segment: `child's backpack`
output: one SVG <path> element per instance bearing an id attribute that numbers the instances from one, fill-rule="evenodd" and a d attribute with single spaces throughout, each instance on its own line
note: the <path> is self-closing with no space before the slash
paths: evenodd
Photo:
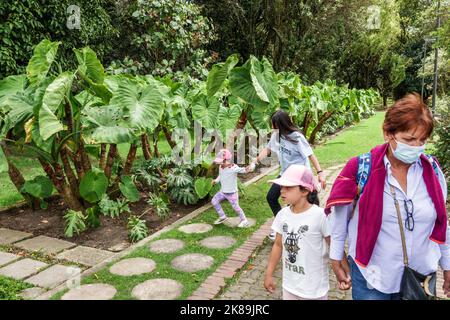
<path id="1" fill-rule="evenodd" d="M 354 211 L 356 207 L 356 204 L 360 197 L 363 192 L 371 171 L 371 167 L 372 161 L 370 152 L 368 152 L 359 156 L 358 157 L 358 170 L 356 180 L 358 187 L 357 194 L 355 198 L 353 203 L 353 207 L 351 217 L 353 217 Z M 440 177 L 439 176 L 438 166 L 433 156 L 425 154 L 425 155 L 431 163 L 436 175 L 436 176 Z"/>

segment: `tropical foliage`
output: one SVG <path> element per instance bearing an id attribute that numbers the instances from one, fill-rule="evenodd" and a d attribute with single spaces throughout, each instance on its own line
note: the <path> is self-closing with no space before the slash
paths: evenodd
<path id="1" fill-rule="evenodd" d="M 166 192 L 174 202 L 190 205 L 209 195 L 210 182 L 196 178 L 212 177 L 214 170 L 205 159 L 176 165 L 170 157 L 160 156 L 157 147 L 161 130 L 175 153 L 179 142 L 174 139 L 175 130 L 182 128 L 191 136 L 195 121 L 205 129 L 216 130 L 219 137 L 228 145 L 235 142 L 228 138 L 241 129 L 257 131 L 269 129 L 271 113 L 280 108 L 287 110 L 302 128 L 311 143 L 315 141 L 324 124 L 329 120 L 351 115 L 352 121 L 359 121 L 363 114 L 369 112 L 378 95 L 372 90 L 359 90 L 337 85 L 334 81 L 317 82 L 313 85 L 304 85 L 300 76 L 293 73 L 276 73 L 268 60 L 264 57 L 260 60 L 252 55 L 244 64 L 239 64 L 239 55 L 232 55 L 224 62 L 213 65 L 205 81 L 192 83 L 178 82 L 168 75 L 162 78 L 149 75 L 107 75 L 95 52 L 89 48 L 74 49 L 74 59 L 78 62 L 75 70 L 55 70 L 60 43 L 44 40 L 35 48 L 24 75 L 10 76 L 0 81 L 0 109 L 1 115 L 0 136 L 2 141 L 1 168 L 9 173 L 18 190 L 28 197 L 31 205 L 38 203 L 45 207 L 44 199 L 51 194 L 51 185 L 63 198 L 71 211 L 69 234 L 83 229 L 81 223 L 76 223 L 81 216 L 72 212 L 80 212 L 92 221 L 87 225 L 98 225 L 98 211 L 117 217 L 117 209 L 111 209 L 104 197 L 123 197 L 130 202 L 139 201 L 140 193 L 136 185 L 157 193 Z M 22 150 L 39 161 L 46 175 L 26 182 L 21 173 L 8 158 L 11 151 L 18 152 Z M 143 166 L 132 169 L 138 148 L 142 149 L 146 161 Z M 130 146 L 126 159 L 119 159 L 116 145 L 126 143 Z M 206 139 L 202 144 L 206 145 L 212 141 Z"/>

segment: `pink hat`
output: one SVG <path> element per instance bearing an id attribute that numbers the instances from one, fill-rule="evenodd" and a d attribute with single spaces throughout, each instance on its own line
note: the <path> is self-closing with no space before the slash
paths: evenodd
<path id="1" fill-rule="evenodd" d="M 230 160 L 232 157 L 232 155 L 230 151 L 226 149 L 221 149 L 217 155 L 218 156 L 214 159 L 214 163 L 221 163 L 225 160 Z"/>
<path id="2" fill-rule="evenodd" d="M 268 181 L 268 182 L 277 184 L 281 186 L 288 186 L 286 187 L 295 186 L 301 186 L 307 189 L 312 192 L 312 191 L 316 190 L 316 181 L 311 170 L 307 167 L 303 165 L 298 165 L 294 164 L 290 165 L 280 178 Z"/>

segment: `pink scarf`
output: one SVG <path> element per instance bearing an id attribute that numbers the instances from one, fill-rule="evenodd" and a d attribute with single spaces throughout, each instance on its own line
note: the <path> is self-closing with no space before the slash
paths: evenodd
<path id="1" fill-rule="evenodd" d="M 383 196 L 386 174 L 387 174 L 383 159 L 387 151 L 388 144 L 384 144 L 375 147 L 371 150 L 372 162 L 370 175 L 359 201 L 359 214 L 358 231 L 355 262 L 364 268 L 368 265 L 381 228 L 383 204 Z M 430 240 L 443 245 L 446 241 L 447 216 L 445 205 L 445 201 L 439 181 L 429 160 L 422 154 L 420 158 L 423 166 L 423 177 L 427 191 L 436 209 L 437 216 Z M 325 211 L 327 215 L 331 212 L 331 206 L 344 205 L 352 203 L 357 194 L 357 189 L 356 176 L 358 168 L 358 157 L 350 159 L 339 175 L 334 183 L 329 197 L 326 204 Z"/>

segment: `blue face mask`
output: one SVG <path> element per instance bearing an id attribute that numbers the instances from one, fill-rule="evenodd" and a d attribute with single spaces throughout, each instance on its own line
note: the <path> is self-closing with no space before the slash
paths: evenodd
<path id="1" fill-rule="evenodd" d="M 394 138 L 394 139 L 397 143 L 397 147 L 395 151 L 391 148 L 393 154 L 396 158 L 404 163 L 411 164 L 418 160 L 420 156 L 424 151 L 425 150 L 425 146 L 410 146 L 410 145 L 399 142 Z"/>

